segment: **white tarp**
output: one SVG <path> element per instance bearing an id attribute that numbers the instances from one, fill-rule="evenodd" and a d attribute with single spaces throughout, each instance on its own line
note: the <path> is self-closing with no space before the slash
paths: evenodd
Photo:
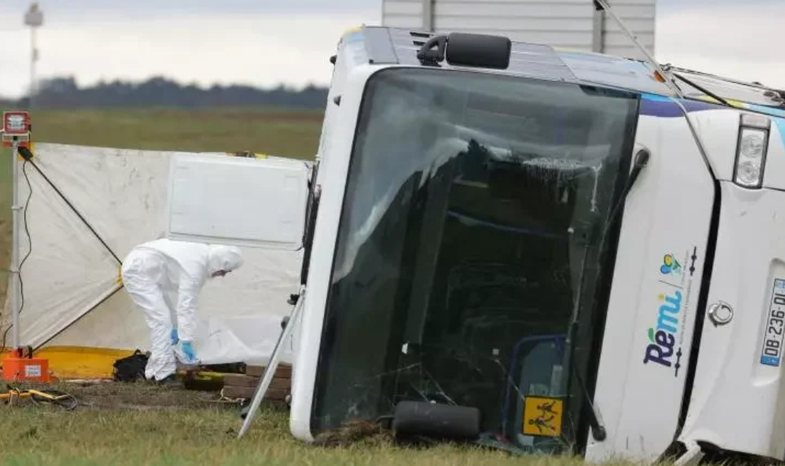
<path id="1" fill-rule="evenodd" d="M 143 318 L 119 283 L 119 263 L 39 173 L 29 163 L 26 170 L 33 192 L 27 211 L 27 222 L 32 242 L 32 252 L 22 268 L 24 307 L 20 317 L 21 341 L 23 345 L 72 346 L 130 349 L 149 347 L 149 336 Z M 47 144 L 37 144 L 34 162 L 81 214 L 121 260 L 135 245 L 164 236 L 168 173 L 173 152 L 142 151 Z M 243 361 L 265 363 L 280 332 L 280 320 L 292 310 L 285 300 L 298 288 L 301 252 L 293 252 L 244 248 L 245 266 L 224 278 L 209 281 L 200 298 L 200 326 L 194 346 L 205 364 Z M 29 251 L 24 225 L 20 224 L 20 258 Z M 19 193 L 23 204 L 29 192 L 24 176 L 20 172 Z M 247 199 L 248 215 L 253 215 L 254 204 L 265 200 Z M 292 165 L 306 162 L 287 159 Z"/>

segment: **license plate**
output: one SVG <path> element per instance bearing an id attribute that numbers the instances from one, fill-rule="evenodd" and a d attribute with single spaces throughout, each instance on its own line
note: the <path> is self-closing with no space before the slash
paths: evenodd
<path id="1" fill-rule="evenodd" d="M 781 362 L 783 338 L 785 331 L 785 280 L 781 279 L 775 279 L 773 289 L 772 296 L 765 328 L 760 363 L 766 365 L 778 367 Z"/>

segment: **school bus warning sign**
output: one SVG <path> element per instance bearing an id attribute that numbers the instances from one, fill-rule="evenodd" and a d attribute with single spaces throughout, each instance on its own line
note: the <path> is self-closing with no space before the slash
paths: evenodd
<path id="1" fill-rule="evenodd" d="M 539 397 L 526 397 L 524 405 L 523 422 L 522 430 L 524 435 L 555 437 L 560 436 L 562 432 L 563 404 L 563 400 L 555 398 Z"/>

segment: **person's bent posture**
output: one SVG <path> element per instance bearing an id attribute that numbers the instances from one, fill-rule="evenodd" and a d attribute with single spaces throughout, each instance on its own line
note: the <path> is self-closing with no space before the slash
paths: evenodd
<path id="1" fill-rule="evenodd" d="M 192 344 L 197 325 L 198 296 L 208 278 L 221 277 L 241 266 L 243 261 L 240 250 L 235 247 L 173 241 L 162 239 L 142 244 L 134 248 L 124 260 L 121 273 L 124 285 L 135 304 L 142 310 L 151 333 L 151 355 L 146 366 L 145 377 L 150 380 L 160 381 L 174 377 L 176 369 L 174 345 L 179 344 L 180 352 L 188 362 L 197 362 Z"/>

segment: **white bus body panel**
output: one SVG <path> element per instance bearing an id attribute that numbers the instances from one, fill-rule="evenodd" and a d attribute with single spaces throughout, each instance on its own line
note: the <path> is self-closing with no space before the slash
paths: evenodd
<path id="1" fill-rule="evenodd" d="M 607 430 L 608 436 L 604 441 L 596 441 L 589 435 L 585 458 L 598 462 L 618 458 L 654 460 L 671 444 L 676 432 L 684 391 L 714 197 L 713 180 L 684 117 L 675 115 L 679 108 L 669 99 L 649 95 L 642 100 L 636 143 L 649 149 L 651 157 L 626 202 L 606 322 L 594 400 L 601 421 Z M 665 255 L 672 257 L 672 262 L 665 263 Z"/>
<path id="2" fill-rule="evenodd" d="M 717 180 L 732 180 L 733 176 L 739 128 L 740 112 L 728 109 L 697 111 L 690 113 L 690 119 L 704 147 L 715 176 Z"/>
<path id="3" fill-rule="evenodd" d="M 362 42 L 353 43 L 351 34 L 344 37 L 344 42 L 340 48 L 333 80 L 341 83 L 343 90 L 339 105 L 331 100 L 328 105 L 337 107 L 330 109 L 330 134 L 324 145 L 317 183 L 321 185 L 322 191 L 313 243 L 302 319 L 300 323 L 300 336 L 294 365 L 290 422 L 290 430 L 296 438 L 307 441 L 313 441 L 310 424 L 317 367 L 334 254 L 346 184 L 347 174 L 359 110 L 366 83 L 371 74 L 383 67 L 369 65 L 361 50 L 354 47 L 364 47 Z"/>
<path id="4" fill-rule="evenodd" d="M 785 190 L 785 117 L 773 118 L 772 119 L 766 164 L 766 170 L 764 174 L 764 187 Z"/>
<path id="5" fill-rule="evenodd" d="M 785 456 L 785 383 L 782 375 L 782 349 L 776 361 L 763 362 L 764 333 L 771 324 L 768 313 L 785 309 L 774 304 L 775 280 L 781 279 L 780 285 L 785 285 L 785 192 L 772 190 L 747 190 L 725 181 L 722 185 L 722 203 L 716 252 L 708 301 L 708 306 L 721 301 L 733 308 L 733 319 L 725 325 L 714 325 L 707 315 L 703 329 L 695 381 L 687 418 L 679 440 L 707 442 L 727 450 L 781 459 Z"/>

